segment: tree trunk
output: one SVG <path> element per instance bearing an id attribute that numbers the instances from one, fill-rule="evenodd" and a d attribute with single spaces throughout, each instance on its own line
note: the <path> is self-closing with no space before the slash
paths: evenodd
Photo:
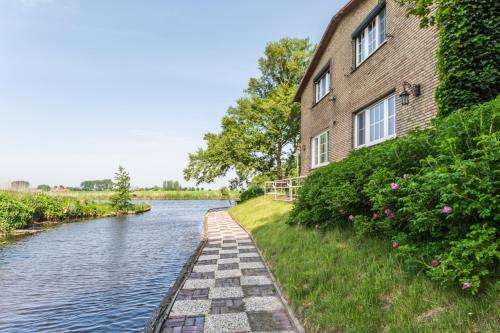
<path id="1" fill-rule="evenodd" d="M 281 159 L 282 151 L 282 146 L 280 142 L 277 146 L 276 154 L 277 168 L 277 177 L 278 179 L 282 179 L 282 163 Z"/>

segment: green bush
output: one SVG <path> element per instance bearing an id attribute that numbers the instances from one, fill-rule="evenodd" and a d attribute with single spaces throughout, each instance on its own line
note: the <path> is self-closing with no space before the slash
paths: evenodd
<path id="1" fill-rule="evenodd" d="M 264 195 L 264 190 L 259 186 L 251 186 L 240 194 L 240 201 L 243 202 L 253 198 L 258 197 Z"/>
<path id="2" fill-rule="evenodd" d="M 498 167 L 500 160 L 499 130 L 500 101 L 499 97 L 489 103 L 455 112 L 446 118 L 435 121 L 433 128 L 413 132 L 407 137 L 399 138 L 371 148 L 356 150 L 345 159 L 315 171 L 308 177 L 291 214 L 289 222 L 312 226 L 353 226 L 358 234 L 384 237 L 393 242 L 393 252 L 405 261 L 409 268 L 426 270 L 434 278 L 443 282 L 458 283 L 475 293 L 479 290 L 481 282 L 497 269 L 499 260 L 497 226 L 500 221 L 500 211 L 497 190 L 500 186 Z"/>
<path id="3" fill-rule="evenodd" d="M 18 229 L 24 227 L 30 223 L 32 219 L 32 210 L 26 205 L 3 193 L 0 193 L 0 231 L 5 232 L 9 232 L 14 229 Z"/>

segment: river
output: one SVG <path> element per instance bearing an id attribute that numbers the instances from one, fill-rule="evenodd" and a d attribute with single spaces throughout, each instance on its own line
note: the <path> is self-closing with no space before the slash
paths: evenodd
<path id="1" fill-rule="evenodd" d="M 11 242 L 0 248 L 0 332 L 140 332 L 150 316 L 176 278 L 186 260 L 190 257 L 200 241 L 203 225 L 203 216 L 207 209 L 227 206 L 229 201 L 147 201 L 153 206 L 150 213 L 62 224 L 46 231 Z"/>

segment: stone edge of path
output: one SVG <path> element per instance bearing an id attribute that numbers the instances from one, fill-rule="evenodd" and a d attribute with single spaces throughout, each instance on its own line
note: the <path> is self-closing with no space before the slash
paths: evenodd
<path id="1" fill-rule="evenodd" d="M 251 232 L 243 225 L 238 221 L 228 212 L 232 219 L 236 223 L 247 233 L 254 243 L 256 248 L 273 283 L 276 287 L 276 290 L 282 302 L 289 317 L 292 321 L 294 326 L 298 333 L 305 333 L 305 330 L 300 322 L 296 317 L 287 299 L 282 291 L 282 287 L 278 282 L 270 268 L 263 254 L 259 248 L 255 239 Z"/>
<path id="2" fill-rule="evenodd" d="M 143 331 L 145 333 L 158 333 L 161 331 L 163 324 L 168 317 L 177 295 L 180 289 L 191 272 L 195 263 L 205 246 L 207 241 L 207 217 L 209 213 L 215 211 L 225 210 L 228 208 L 215 208 L 207 210 L 204 216 L 202 240 L 199 243 L 193 254 L 188 258 L 175 282 L 169 289 L 167 293 L 163 298 L 160 304 L 153 313 L 150 320 L 147 323 Z"/>

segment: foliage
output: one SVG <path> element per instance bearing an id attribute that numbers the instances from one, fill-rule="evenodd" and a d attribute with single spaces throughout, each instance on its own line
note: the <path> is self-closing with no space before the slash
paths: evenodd
<path id="1" fill-rule="evenodd" d="M 222 187 L 220 190 L 220 192 L 222 199 L 229 199 L 230 195 L 229 190 L 227 187 Z"/>
<path id="2" fill-rule="evenodd" d="M 111 179 L 104 179 L 102 180 L 89 180 L 81 182 L 80 187 L 82 190 L 89 191 L 100 191 L 111 190 L 113 187 L 113 183 Z"/>
<path id="3" fill-rule="evenodd" d="M 500 324 L 498 313 L 498 291 L 493 284 L 476 297 L 469 297 L 462 292 L 434 282 L 422 274 L 408 274 L 404 268 L 404 264 L 388 250 L 387 240 L 374 237 L 358 237 L 352 230 L 338 228 L 326 230 L 283 224 L 292 205 L 274 200 L 264 195 L 230 208 L 230 214 L 251 232 L 293 310 L 304 325 L 307 332 L 499 332 Z"/>
<path id="4" fill-rule="evenodd" d="M 407 14 L 421 17 L 421 26 L 427 26 L 435 22 L 439 30 L 438 73 L 440 82 L 436 92 L 437 105 L 440 116 L 445 116 L 458 109 L 487 101 L 497 96 L 500 92 L 500 75 L 498 63 L 500 56 L 500 46 L 498 42 L 500 38 L 500 21 L 497 16 L 500 11 L 500 2 L 493 0 L 399 0 L 399 2 L 407 7 Z M 437 10 L 432 10 L 435 5 Z"/>
<path id="5" fill-rule="evenodd" d="M 28 206 L 10 197 L 3 193 L 0 193 L 0 232 L 9 232 L 14 229 L 22 228 L 31 222 L 31 211 Z"/>
<path id="6" fill-rule="evenodd" d="M 167 180 L 163 182 L 163 187 L 162 185 L 163 190 L 172 191 L 182 190 L 183 189 L 181 185 L 178 181 L 171 180 Z"/>
<path id="7" fill-rule="evenodd" d="M 130 189 L 130 177 L 128 172 L 126 172 L 124 168 L 120 165 L 117 172 L 115 174 L 115 180 L 114 187 L 115 193 L 111 198 L 112 206 L 116 209 L 121 212 L 126 211 L 130 208 L 131 204 L 130 202 L 131 198 Z"/>
<path id="8" fill-rule="evenodd" d="M 207 147 L 189 155 L 189 164 L 184 170 L 185 180 L 195 179 L 198 184 L 204 182 L 209 183 L 231 171 L 235 172 L 235 178 L 231 182 L 231 188 L 247 184 L 249 179 L 257 175 L 281 178 L 292 173 L 293 164 L 293 147 L 298 143 L 300 128 L 299 129 L 300 105 L 292 101 L 296 87 L 305 71 L 313 52 L 313 47 L 308 39 L 298 39 L 284 38 L 266 46 L 264 58 L 259 59 L 260 77 L 250 79 L 245 95 L 237 101 L 235 106 L 229 108 L 222 120 L 222 129 L 219 134 L 207 133 L 204 137 Z"/>
<path id="9" fill-rule="evenodd" d="M 110 203 L 106 202 L 95 202 L 73 197 L 54 195 L 43 193 L 5 192 L 0 192 L 0 231 L 8 232 L 14 229 L 21 229 L 33 225 L 34 222 L 47 221 L 65 221 L 73 219 L 94 217 L 110 215 L 115 215 L 118 213 Z M 141 212 L 149 210 L 149 205 L 140 203 L 129 206 L 128 211 L 134 212 Z"/>
<path id="10" fill-rule="evenodd" d="M 240 198 L 241 202 L 244 202 L 250 199 L 264 195 L 264 191 L 262 187 L 253 185 L 251 186 L 241 193 Z"/>
<path id="11" fill-rule="evenodd" d="M 500 97 L 488 103 L 458 111 L 443 119 L 435 120 L 433 128 L 413 132 L 409 136 L 395 139 L 374 147 L 353 151 L 346 159 L 331 164 L 314 172 L 308 177 L 290 216 L 290 223 L 311 226 L 354 226 L 358 234 L 382 237 L 392 241 L 395 253 L 404 260 L 408 268 L 423 269 L 440 281 L 458 284 L 468 282 L 464 287 L 476 293 L 485 277 L 492 275 L 498 265 L 498 242 L 492 242 L 490 237 L 496 237 L 497 227 L 500 220 L 500 206 L 497 193 L 500 183 L 498 168 L 500 161 L 499 131 L 500 127 Z M 467 249 L 473 249 L 480 256 L 473 260 L 465 255 Z M 437 265 L 444 271 L 437 275 Z M 457 257 L 461 250 L 464 257 Z M 432 267 L 433 260 L 439 264 Z"/>
<path id="12" fill-rule="evenodd" d="M 43 191 L 47 192 L 45 191 L 50 191 L 51 188 L 50 185 L 42 184 L 37 186 L 37 190 Z"/>

